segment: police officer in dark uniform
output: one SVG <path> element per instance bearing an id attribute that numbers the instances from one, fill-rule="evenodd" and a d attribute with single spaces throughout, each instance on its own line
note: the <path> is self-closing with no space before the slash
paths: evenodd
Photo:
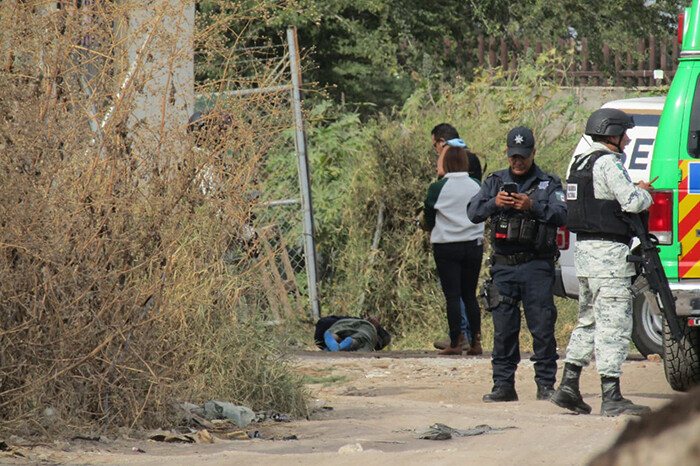
<path id="1" fill-rule="evenodd" d="M 475 223 L 491 219 L 492 242 L 491 275 L 500 296 L 498 305 L 493 309 L 494 341 L 492 360 L 494 385 L 491 393 L 484 395 L 484 402 L 502 402 L 519 400 L 514 385 L 517 366 L 520 360 L 519 335 L 521 323 L 520 306 L 522 302 L 527 325 L 533 337 L 535 378 L 538 400 L 548 400 L 554 392 L 558 358 L 554 333 L 557 311 L 553 301 L 554 261 L 558 253 L 556 242 L 556 228 L 566 223 L 566 202 L 560 179 L 556 176 L 545 173 L 534 163 L 535 142 L 532 130 L 521 126 L 511 130 L 507 137 L 507 152 L 510 168 L 494 172 L 486 178 L 479 193 L 472 199 L 467 208 L 469 219 Z"/>

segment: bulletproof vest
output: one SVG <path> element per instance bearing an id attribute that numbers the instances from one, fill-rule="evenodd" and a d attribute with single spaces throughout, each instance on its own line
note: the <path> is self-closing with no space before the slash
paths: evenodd
<path id="1" fill-rule="evenodd" d="M 556 253 L 556 227 L 539 221 L 532 216 L 529 211 L 524 212 L 510 209 L 502 212 L 496 217 L 496 221 L 492 228 L 494 242 L 501 244 L 508 244 L 524 246 L 529 249 L 539 253 Z M 523 193 L 529 196 L 535 191 L 536 185 Z"/>
<path id="2" fill-rule="evenodd" d="M 572 165 L 567 183 L 567 192 L 566 199 L 568 214 L 567 229 L 575 233 L 598 233 L 632 237 L 629 226 L 620 218 L 622 211 L 620 203 L 616 200 L 606 200 L 596 199 L 594 195 L 593 168 L 596 161 L 601 157 L 610 153 L 602 151 L 598 151 L 591 154 L 585 161 L 575 161 Z"/>

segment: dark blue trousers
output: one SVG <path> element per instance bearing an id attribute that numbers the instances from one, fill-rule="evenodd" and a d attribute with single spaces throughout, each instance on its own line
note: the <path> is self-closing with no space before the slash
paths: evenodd
<path id="1" fill-rule="evenodd" d="M 496 265 L 491 268 L 491 275 L 499 293 L 521 301 L 528 329 L 532 335 L 534 356 L 530 359 L 534 364 L 536 384 L 555 386 L 558 357 L 554 330 L 557 314 L 553 299 L 554 263 L 552 259 L 535 259 L 518 265 Z M 513 387 L 515 382 L 515 372 L 520 361 L 519 338 L 521 323 L 520 307 L 501 302 L 493 311 L 494 333 L 494 345 L 492 357 L 494 387 L 502 386 Z"/>

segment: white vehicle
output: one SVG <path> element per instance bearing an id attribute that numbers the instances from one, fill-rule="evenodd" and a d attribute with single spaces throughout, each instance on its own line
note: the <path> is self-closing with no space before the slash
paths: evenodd
<path id="1" fill-rule="evenodd" d="M 635 127 L 627 132 L 631 140 L 625 149 L 625 156 L 623 162 L 633 181 L 649 181 L 653 149 L 660 117 L 666 97 L 644 97 L 612 101 L 605 104 L 601 108 L 613 108 L 622 110 L 634 117 Z M 663 332 L 661 316 L 652 312 L 642 293 L 634 299 L 633 310 L 634 322 L 632 336 L 633 342 L 642 355 L 661 354 L 663 349 Z M 574 265 L 574 246 L 577 236 L 563 227 L 559 229 L 557 239 L 561 255 L 559 261 L 554 291 L 557 296 L 578 298 L 578 282 Z M 583 135 L 573 155 L 582 154 L 592 143 L 589 136 Z"/>

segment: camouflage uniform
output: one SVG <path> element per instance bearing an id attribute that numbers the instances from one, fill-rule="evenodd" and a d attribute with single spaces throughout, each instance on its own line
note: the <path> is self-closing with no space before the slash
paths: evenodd
<path id="1" fill-rule="evenodd" d="M 597 371 L 603 377 L 621 377 L 621 363 L 627 358 L 632 328 L 632 297 L 630 286 L 635 267 L 626 261 L 630 251 L 628 244 L 603 240 L 576 241 L 575 263 L 579 284 L 579 323 L 572 333 L 567 350 L 565 362 L 580 366 L 587 366 L 595 352 Z M 594 195 L 596 199 L 618 200 L 624 212 L 637 213 L 647 209 L 652 203 L 651 195 L 646 191 L 634 185 L 620 159 L 620 154 L 612 151 L 600 143 L 593 143 L 590 149 L 579 157 L 586 157 L 597 150 L 611 153 L 598 159 L 593 168 Z"/>

